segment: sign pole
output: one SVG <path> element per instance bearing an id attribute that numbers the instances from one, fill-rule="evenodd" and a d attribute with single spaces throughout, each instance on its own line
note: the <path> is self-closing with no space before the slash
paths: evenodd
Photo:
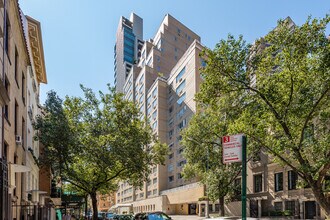
<path id="1" fill-rule="evenodd" d="M 241 197 L 242 201 L 242 220 L 246 220 L 246 192 L 247 182 L 246 178 L 247 174 L 247 170 L 246 165 L 247 167 L 246 150 L 247 140 L 245 135 L 243 135 L 242 138 L 242 193 Z"/>

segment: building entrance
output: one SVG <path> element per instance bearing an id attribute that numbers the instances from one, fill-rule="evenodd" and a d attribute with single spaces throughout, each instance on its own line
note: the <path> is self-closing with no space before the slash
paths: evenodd
<path id="1" fill-rule="evenodd" d="M 258 218 L 258 200 L 250 200 L 250 217 L 257 218 Z"/>
<path id="2" fill-rule="evenodd" d="M 305 219 L 314 219 L 314 218 L 316 215 L 316 206 L 315 201 L 306 201 L 305 204 Z"/>
<path id="3" fill-rule="evenodd" d="M 196 209 L 197 209 L 197 205 L 195 203 L 193 204 L 188 204 L 188 214 L 191 215 L 196 215 L 197 214 Z"/>

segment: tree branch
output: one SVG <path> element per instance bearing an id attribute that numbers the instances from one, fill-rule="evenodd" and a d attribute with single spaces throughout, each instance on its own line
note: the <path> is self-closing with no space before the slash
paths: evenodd
<path id="1" fill-rule="evenodd" d="M 321 95 L 319 98 L 314 104 L 311 110 L 305 120 L 304 124 L 302 128 L 299 142 L 298 147 L 298 149 L 301 149 L 303 140 L 304 138 L 304 132 L 306 128 L 308 123 L 311 119 L 313 114 L 321 101 L 326 94 L 330 91 L 330 87 L 328 87 Z"/>

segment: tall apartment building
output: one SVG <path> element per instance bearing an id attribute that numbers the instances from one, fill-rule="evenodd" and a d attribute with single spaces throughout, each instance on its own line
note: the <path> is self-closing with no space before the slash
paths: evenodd
<path id="1" fill-rule="evenodd" d="M 196 182 L 196 180 L 187 181 L 183 179 L 181 174 L 182 168 L 186 162 L 182 155 L 183 149 L 180 143 L 181 137 L 180 132 L 187 124 L 189 119 L 196 110 L 196 105 L 193 99 L 201 80 L 199 70 L 202 62 L 198 55 L 202 49 L 200 42 L 200 37 L 169 14 L 167 14 L 164 18 L 154 38 L 145 42 L 141 50 L 141 56 L 138 63 L 131 68 L 122 89 L 127 99 L 135 101 L 138 105 L 142 114 L 140 119 L 147 118 L 154 132 L 160 139 L 163 143 L 167 143 L 171 152 L 166 161 L 166 166 L 159 165 L 152 168 L 152 173 L 149 181 L 145 183 L 142 189 L 136 189 L 125 183 L 121 183 L 116 196 L 116 207 L 123 207 L 123 210 L 127 211 L 127 203 L 132 204 L 134 212 L 161 211 L 172 214 L 196 214 L 196 207 L 198 202 L 198 198 L 204 196 L 204 187 Z"/>
<path id="2" fill-rule="evenodd" d="M 1 181 L 0 188 L 1 192 L 0 211 L 0 219 L 28 219 L 28 216 L 37 216 L 39 210 L 42 214 L 43 199 L 40 195 L 39 186 L 39 169 L 36 162 L 38 155 L 39 147 L 37 142 L 33 141 L 34 132 L 32 126 L 33 117 L 38 114 L 39 104 L 39 89 L 40 83 L 46 83 L 46 75 L 42 43 L 40 24 L 38 21 L 24 15 L 19 6 L 18 1 L 10 0 L 0 0 L 0 15 L 1 20 L 0 25 L 0 31 L 1 39 L 0 43 L 1 77 L 2 80 L 1 95 L 4 104 L 1 125 Z"/>
<path id="3" fill-rule="evenodd" d="M 181 174 L 182 168 L 186 162 L 182 154 L 184 148 L 180 144 L 181 137 L 180 131 L 186 127 L 189 120 L 196 111 L 196 105 L 194 97 L 202 81 L 199 69 L 205 64 L 199 55 L 203 48 L 200 42 L 200 37 L 194 33 L 170 15 L 166 15 L 159 28 L 154 38 L 144 42 L 139 62 L 130 69 L 122 89 L 126 98 L 137 103 L 142 113 L 141 120 L 146 118 L 160 141 L 167 144 L 170 152 L 166 160 L 165 166 L 153 166 L 149 181 L 140 189 L 136 189 L 126 183 L 120 183 L 116 196 L 116 208 L 118 212 L 142 212 L 161 211 L 171 214 L 194 214 L 205 215 L 207 208 L 212 212 L 218 212 L 220 204 L 198 200 L 205 195 L 205 187 L 194 180 L 188 181 L 183 179 Z M 248 199 L 247 206 L 247 216 L 256 217 L 267 216 L 278 211 L 288 210 L 295 217 L 304 219 L 311 218 L 322 218 L 319 207 L 310 188 L 299 189 L 297 183 L 299 177 L 288 167 L 283 167 L 273 161 L 267 154 L 260 152 L 260 157 L 256 157 L 254 161 L 250 161 L 248 165 L 247 186 Z M 241 201 L 233 200 L 226 205 L 226 214 L 237 216 L 241 215 Z M 234 184 L 241 185 L 241 178 L 237 178 Z"/>
<path id="4" fill-rule="evenodd" d="M 130 19 L 124 18 L 126 17 L 121 17 L 119 23 L 116 36 L 116 43 L 114 49 L 114 73 L 115 71 L 114 80 L 114 84 L 117 91 L 122 92 L 123 86 L 128 76 L 128 74 L 133 66 L 138 60 L 141 55 L 141 50 L 143 43 L 143 21 L 140 17 L 133 13 L 130 15 Z"/>

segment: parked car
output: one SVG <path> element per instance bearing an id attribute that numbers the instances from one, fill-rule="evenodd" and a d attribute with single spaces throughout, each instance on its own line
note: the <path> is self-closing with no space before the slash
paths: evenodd
<path id="1" fill-rule="evenodd" d="M 162 212 L 152 212 L 150 213 L 139 213 L 135 215 L 134 220 L 171 220 L 173 219 L 166 214 Z"/>
<path id="2" fill-rule="evenodd" d="M 114 214 L 112 213 L 108 213 L 110 212 L 106 213 L 106 220 L 113 220 Z"/>
<path id="3" fill-rule="evenodd" d="M 117 214 L 115 215 L 114 215 L 112 219 L 115 220 L 134 220 L 134 216 L 130 214 Z"/>

